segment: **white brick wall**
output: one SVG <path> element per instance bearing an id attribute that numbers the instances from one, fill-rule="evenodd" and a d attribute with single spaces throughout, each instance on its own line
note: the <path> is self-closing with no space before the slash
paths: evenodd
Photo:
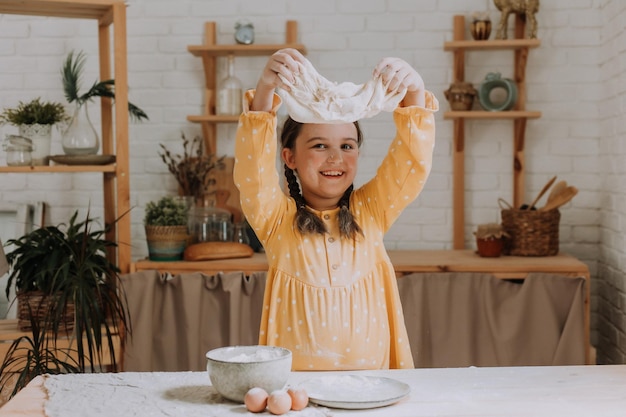
<path id="1" fill-rule="evenodd" d="M 443 50 L 443 42 L 452 38 L 452 15 L 488 9 L 495 24 L 500 16 L 490 0 L 447 1 L 441 0 L 323 0 L 319 1 L 235 0 L 180 0 L 176 1 L 130 0 L 128 10 L 128 58 L 130 99 L 148 112 L 150 122 L 130 124 L 131 194 L 134 259 L 147 255 L 142 222 L 145 202 L 176 190 L 176 184 L 157 154 L 159 142 L 176 148 L 181 130 L 191 136 L 200 133 L 199 126 L 186 122 L 186 115 L 199 113 L 202 106 L 203 75 L 201 61 L 187 52 L 187 45 L 202 43 L 204 21 L 215 20 L 218 24 L 218 43 L 232 43 L 235 22 L 243 17 L 255 23 L 256 43 L 282 43 L 286 18 L 299 21 L 299 39 L 308 47 L 308 57 L 323 74 L 338 81 L 365 81 L 378 59 L 391 54 L 405 58 L 420 71 L 428 87 L 439 97 L 442 110 L 437 116 L 438 134 L 433 172 L 422 195 L 412 204 L 389 232 L 386 241 L 389 248 L 451 249 L 452 223 L 452 171 L 451 150 L 452 122 L 442 120 L 442 112 L 448 108 L 443 92 L 452 80 L 452 54 Z M 624 30 L 625 2 L 618 0 L 543 0 L 538 16 L 541 47 L 530 52 L 528 63 L 528 109 L 542 111 L 542 119 L 528 121 L 526 144 L 528 201 L 553 174 L 579 187 L 581 193 L 562 210 L 561 247 L 586 262 L 594 273 L 593 304 L 595 340 L 602 343 L 599 352 L 606 362 L 623 362 L 626 352 L 623 318 L 625 254 L 623 233 L 626 223 L 624 172 L 626 85 L 624 71 L 626 36 Z M 85 86 L 97 77 L 97 32 L 92 21 L 0 15 L 0 106 L 5 107 L 39 96 L 49 100 L 64 101 L 59 76 L 61 63 L 71 49 L 84 49 L 89 55 Z M 512 122 L 466 122 L 467 219 L 466 238 L 468 247 L 474 247 L 471 233 L 478 223 L 499 221 L 498 197 L 511 200 Z M 51 204 L 50 222 L 63 222 L 76 207 L 101 215 L 102 195 L 97 174 L 20 175 L 0 175 L 0 200 L 20 202 L 46 200 Z M 394 129 L 387 114 L 362 123 L 366 134 L 358 183 L 372 177 Z M 467 54 L 466 80 L 478 84 L 489 71 L 499 71 L 505 76 L 512 76 L 512 52 L 478 52 Z M 253 87 L 266 58 L 237 58 L 237 73 L 246 87 Z M 233 126 L 219 126 L 219 153 L 232 153 Z M 62 153 L 59 132 L 54 133 L 52 153 Z M 15 132 L 12 126 L 0 126 L 0 135 Z M 4 164 L 4 152 L 0 152 L 0 164 Z"/>
<path id="2" fill-rule="evenodd" d="M 626 363 L 626 281 L 625 277 L 626 265 L 626 244 L 625 240 L 626 222 L 626 186 L 624 181 L 626 149 L 624 144 L 626 139 L 626 64 L 626 33 L 624 22 L 626 15 L 626 2 L 606 1 L 601 2 L 600 20 L 604 23 L 599 35 L 602 42 L 598 51 L 599 75 L 602 87 L 598 92 L 598 124 L 601 139 L 597 153 L 598 157 L 599 175 L 596 198 L 601 208 L 598 223 L 600 250 L 597 263 L 597 279 L 592 288 L 592 304 L 596 307 L 594 321 L 597 331 L 598 357 L 601 363 Z M 579 237 L 585 236 L 580 232 Z"/>

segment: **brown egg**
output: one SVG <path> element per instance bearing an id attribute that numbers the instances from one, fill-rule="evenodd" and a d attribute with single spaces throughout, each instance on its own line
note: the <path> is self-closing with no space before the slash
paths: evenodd
<path id="1" fill-rule="evenodd" d="M 303 389 L 297 389 L 291 388 L 287 391 L 292 401 L 291 409 L 297 411 L 304 409 L 308 405 L 309 399 L 307 392 Z"/>
<path id="2" fill-rule="evenodd" d="M 291 409 L 292 403 L 290 395 L 284 390 L 274 390 L 269 396 L 267 404 L 267 407 L 271 414 L 280 415 L 287 413 Z"/>
<path id="3" fill-rule="evenodd" d="M 256 413 L 264 411 L 267 406 L 268 400 L 268 393 L 263 389 L 258 387 L 254 387 L 247 392 L 244 397 L 244 403 L 248 411 Z"/>

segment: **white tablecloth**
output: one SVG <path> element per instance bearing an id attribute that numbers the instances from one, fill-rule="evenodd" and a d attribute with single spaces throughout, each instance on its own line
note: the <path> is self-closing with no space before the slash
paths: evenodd
<path id="1" fill-rule="evenodd" d="M 453 368 L 321 373 L 293 372 L 288 383 L 293 385 L 321 375 L 336 375 L 357 374 L 389 377 L 407 383 L 411 388 L 410 396 L 396 404 L 381 408 L 356 411 L 308 407 L 307 413 L 330 416 L 415 417 L 426 416 L 487 417 L 622 417 L 626 414 L 626 365 L 602 366 L 520 367 L 486 368 Z M 175 373 L 130 373 L 87 375 L 70 375 L 36 379 L 0 410 L 0 417 L 16 416 L 43 417 L 45 408 L 48 417 L 101 417 L 151 417 L 164 415 L 173 416 L 246 416 L 245 406 L 223 401 L 216 396 L 205 372 Z M 292 412 L 292 416 L 306 417 L 310 414 Z M 267 412 L 252 416 L 270 416 Z"/>

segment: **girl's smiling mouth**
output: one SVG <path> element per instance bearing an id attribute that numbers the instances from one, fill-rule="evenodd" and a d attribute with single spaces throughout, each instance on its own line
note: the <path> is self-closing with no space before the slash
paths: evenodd
<path id="1" fill-rule="evenodd" d="M 321 171 L 321 174 L 325 176 L 335 177 L 339 177 L 343 175 L 343 173 L 342 171 L 332 170 L 330 171 Z"/>

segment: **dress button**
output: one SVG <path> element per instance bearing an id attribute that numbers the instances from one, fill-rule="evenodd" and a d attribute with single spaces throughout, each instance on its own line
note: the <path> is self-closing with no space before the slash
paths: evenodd
<path id="1" fill-rule="evenodd" d="M 333 264 L 332 267 L 333 270 L 337 270 L 339 267 L 339 265 L 335 264 Z"/>
<path id="2" fill-rule="evenodd" d="M 329 237 L 328 240 L 328 242 L 333 243 L 335 240 L 335 238 L 333 237 Z"/>
<path id="3" fill-rule="evenodd" d="M 325 220 L 329 220 L 330 219 L 330 215 L 329 214 L 325 214 L 324 217 Z"/>

